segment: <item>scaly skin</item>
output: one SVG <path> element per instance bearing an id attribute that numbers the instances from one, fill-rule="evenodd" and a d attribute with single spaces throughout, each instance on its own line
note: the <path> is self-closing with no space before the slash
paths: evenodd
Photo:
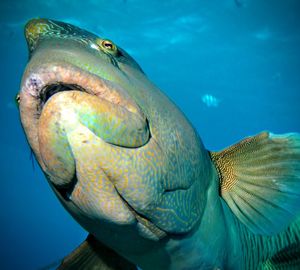
<path id="1" fill-rule="evenodd" d="M 25 32 L 31 57 L 23 77 L 20 95 L 20 112 L 22 124 L 31 147 L 53 190 L 66 209 L 82 226 L 99 240 L 144 269 L 168 269 L 172 270 L 189 269 L 254 269 L 278 244 L 275 240 L 268 246 L 268 238 L 260 238 L 251 234 L 233 215 L 219 196 L 219 179 L 208 153 L 195 130 L 179 109 L 158 89 L 147 78 L 135 61 L 120 48 L 88 32 L 70 25 L 44 19 L 31 20 L 26 27 Z M 51 95 L 49 85 L 64 85 L 64 91 Z M 267 249 L 252 250 L 261 245 Z"/>

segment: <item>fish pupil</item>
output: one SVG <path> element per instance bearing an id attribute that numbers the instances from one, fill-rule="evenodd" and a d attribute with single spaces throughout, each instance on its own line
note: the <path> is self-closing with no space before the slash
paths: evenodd
<path id="1" fill-rule="evenodd" d="M 104 47 L 110 50 L 113 50 L 113 44 L 112 43 L 108 41 L 104 41 L 103 44 Z"/>

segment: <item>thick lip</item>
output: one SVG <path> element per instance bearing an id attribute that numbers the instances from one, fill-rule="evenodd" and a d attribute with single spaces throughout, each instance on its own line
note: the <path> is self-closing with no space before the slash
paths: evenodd
<path id="1" fill-rule="evenodd" d="M 83 70 L 73 65 L 57 63 L 51 64 L 39 65 L 36 69 L 33 67 L 26 70 L 23 77 L 21 93 L 27 93 L 33 97 L 37 98 L 41 98 L 41 94 L 44 94 L 48 87 L 59 85 L 66 85 L 73 86 L 79 90 L 95 95 L 117 105 L 125 108 L 129 111 L 133 113 L 143 114 L 136 103 L 134 103 L 127 93 L 119 86 L 115 83 L 104 79 L 98 76 Z"/>
<path id="2" fill-rule="evenodd" d="M 70 90 L 74 90 L 83 91 L 89 94 L 94 95 L 111 103 L 124 108 L 130 112 L 136 114 L 143 119 L 147 120 L 139 106 L 133 101 L 124 89 L 115 83 L 111 82 L 91 73 L 70 64 L 56 62 L 49 64 L 41 64 L 28 66 L 24 73 L 21 85 L 20 98 L 20 112 L 22 124 L 27 136 L 28 141 L 38 160 L 42 168 L 45 169 L 45 165 L 40 155 L 38 137 L 38 122 L 44 104 L 52 94 L 58 93 L 58 90 L 65 91 L 71 88 Z"/>
<path id="3" fill-rule="evenodd" d="M 23 76 L 20 94 L 20 110 L 21 120 L 30 145 L 38 161 L 44 172 L 47 172 L 47 167 L 40 153 L 38 132 L 39 124 L 39 120 L 44 105 L 48 100 L 52 94 L 54 95 L 60 91 L 76 90 L 85 92 L 89 94 L 94 95 L 111 103 L 124 108 L 130 112 L 138 115 L 146 121 L 147 120 L 140 108 L 121 87 L 114 83 L 103 79 L 97 76 L 72 65 L 68 64 L 55 63 L 51 64 L 48 63 L 43 65 L 29 66 L 26 70 Z M 162 238 L 166 235 L 163 231 L 137 213 L 134 209 L 118 191 L 116 187 L 116 190 L 121 200 L 131 214 L 126 223 L 138 224 L 142 227 L 146 237 Z M 76 184 L 75 173 L 68 186 L 64 187 L 60 187 L 53 185 L 55 192 L 63 203 L 79 209 L 81 208 L 68 199 L 65 195 L 71 194 Z M 131 221 L 133 216 L 135 221 Z"/>

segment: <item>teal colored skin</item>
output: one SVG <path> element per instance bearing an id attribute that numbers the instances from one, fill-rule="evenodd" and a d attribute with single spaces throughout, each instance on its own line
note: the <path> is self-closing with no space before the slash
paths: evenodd
<path id="1" fill-rule="evenodd" d="M 236 218 L 219 194 L 220 182 L 217 170 L 196 131 L 180 110 L 154 85 L 148 79 L 134 60 L 120 48 L 88 32 L 67 24 L 43 19 L 29 21 L 25 31 L 31 57 L 23 77 L 20 99 L 20 111 L 22 123 L 29 142 L 52 188 L 65 208 L 82 226 L 99 240 L 145 270 L 150 269 L 190 270 L 195 269 L 267 269 L 271 264 L 268 260 L 277 252 L 292 243 L 299 243 L 300 225 L 298 219 L 281 233 L 273 236 L 260 236 L 254 234 Z M 46 85 L 63 83 L 69 87 L 68 91 L 61 92 L 44 101 L 40 93 Z M 124 130 L 107 129 L 113 121 L 118 124 L 117 115 L 124 116 Z M 89 86 L 101 83 L 107 91 L 98 102 L 95 88 Z M 85 107 L 90 103 L 82 104 L 88 94 L 96 98 L 89 113 Z M 108 99 L 111 109 L 104 112 L 99 110 Z M 129 114 L 130 110 L 138 120 L 135 124 L 131 124 Z M 130 132 L 137 134 L 137 139 L 129 142 Z M 111 93 L 115 93 L 121 99 L 115 102 Z M 127 109 L 120 114 L 120 107 Z M 97 121 L 98 113 L 101 121 Z"/>

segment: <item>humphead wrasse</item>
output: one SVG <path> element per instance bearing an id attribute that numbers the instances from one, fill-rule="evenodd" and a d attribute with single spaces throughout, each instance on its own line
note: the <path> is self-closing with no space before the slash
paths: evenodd
<path id="1" fill-rule="evenodd" d="M 219 152 L 207 151 L 195 129 L 182 113 L 146 76 L 140 67 L 126 52 L 111 41 L 69 24 L 45 19 L 35 19 L 28 22 L 24 31 L 29 49 L 30 59 L 23 76 L 19 100 L 21 122 L 30 145 L 51 187 L 64 207 L 80 225 L 90 233 L 86 241 L 72 253 L 64 259 L 59 269 L 135 269 L 137 264 L 142 270 L 250 269 L 300 269 L 300 135 L 296 133 L 277 135 L 266 132 L 247 138 Z"/>

